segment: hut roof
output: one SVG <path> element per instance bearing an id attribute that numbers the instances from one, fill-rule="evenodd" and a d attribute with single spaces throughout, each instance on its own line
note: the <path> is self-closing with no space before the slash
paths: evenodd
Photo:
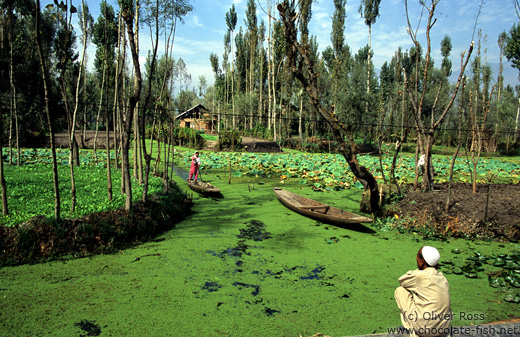
<path id="1" fill-rule="evenodd" d="M 174 118 L 177 119 L 182 119 L 187 118 L 194 114 L 198 114 L 201 112 L 208 111 L 207 107 L 206 109 L 202 104 L 197 104 L 184 112 L 179 114 Z"/>

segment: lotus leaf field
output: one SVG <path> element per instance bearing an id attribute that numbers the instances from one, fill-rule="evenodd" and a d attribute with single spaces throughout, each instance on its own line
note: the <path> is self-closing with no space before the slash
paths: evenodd
<path id="1" fill-rule="evenodd" d="M 296 153 L 272 154 L 226 153 L 203 153 L 201 169 L 224 170 L 230 166 L 234 177 L 250 176 L 255 177 L 262 177 L 279 176 L 283 179 L 291 178 L 298 179 L 299 183 L 312 185 L 315 190 L 336 189 L 355 187 L 362 188 L 361 183 L 357 182 L 343 157 L 337 154 L 318 154 Z M 520 165 L 513 163 L 496 159 L 480 159 L 477 174 L 477 182 L 489 183 L 491 178 L 494 182 L 506 182 L 518 183 L 520 179 Z M 413 182 L 415 175 L 415 160 L 413 156 L 405 155 L 400 157 L 396 169 L 396 176 L 399 183 L 404 184 Z M 378 156 L 363 155 L 358 157 L 359 163 L 367 167 L 380 181 L 384 173 L 388 179 L 392 158 L 386 156 L 383 160 L 383 172 L 381 172 Z M 445 156 L 438 156 L 433 158 L 437 183 L 447 182 L 452 158 Z M 458 158 L 454 166 L 455 182 L 471 182 L 472 163 L 462 158 Z M 190 156 L 183 151 L 180 155 L 183 165 L 189 166 Z"/>
<path id="2" fill-rule="evenodd" d="M 438 239 L 415 233 L 381 229 L 375 224 L 367 224 L 365 231 L 326 225 L 299 215 L 282 206 L 272 192 L 272 187 L 279 186 L 333 206 L 357 212 L 362 191 L 341 156 L 328 154 L 283 153 L 277 154 L 218 153 L 202 152 L 202 179 L 221 188 L 223 197 L 213 198 L 194 194 L 192 213 L 172 229 L 153 240 L 120 252 L 77 259 L 60 259 L 39 264 L 0 268 L 0 336 L 285 336 L 289 337 L 312 336 L 319 332 L 332 337 L 386 332 L 401 325 L 399 314 L 393 295 L 400 275 L 416 267 L 415 254 L 422 245 L 433 245 L 441 251 L 441 268 L 449 281 L 454 326 L 463 326 L 520 317 L 520 259 L 520 244 L 450 238 Z M 11 209 L 27 216 L 41 212 L 52 215 L 52 177 L 46 149 L 24 153 L 23 167 L 5 166 Z M 99 152 L 97 162 L 92 153 L 84 153 L 82 166 L 76 169 L 78 184 L 78 204 L 95 204 L 100 208 L 117 207 L 106 203 L 104 158 Z M 511 162 L 485 158 L 479 162 L 478 177 L 481 182 L 519 182 L 520 166 Z M 185 183 L 192 150 L 176 149 L 175 164 L 179 167 L 173 177 L 177 185 L 190 192 Z M 405 155 L 399 161 L 396 173 L 401 183 L 413 182 L 414 159 Z M 447 180 L 450 158 L 438 156 L 434 160 L 438 183 Z M 470 180 L 469 165 L 464 159 L 458 159 L 455 178 L 458 182 Z M 359 161 L 378 176 L 379 157 L 359 156 Z M 68 198 L 68 166 L 62 165 L 63 202 Z M 68 163 L 68 151 L 59 151 L 60 163 Z M 117 174 L 114 169 L 114 196 L 119 195 Z M 38 209 L 35 205 L 45 200 L 51 209 Z M 383 167 L 387 176 L 391 158 L 384 158 Z M 26 202 L 17 204 L 14 199 L 22 197 Z M 158 180 L 154 188 L 162 187 Z"/>
<path id="3" fill-rule="evenodd" d="M 200 170 L 214 172 L 227 177 L 230 173 L 233 179 L 244 177 L 273 178 L 296 181 L 303 186 L 309 185 L 315 191 L 335 190 L 353 188 L 362 189 L 362 184 L 356 180 L 342 156 L 337 154 L 312 154 L 295 152 L 270 154 L 233 153 L 225 152 L 204 152 L 201 156 L 202 162 Z M 52 215 L 54 205 L 52 183 L 51 158 L 49 149 L 23 149 L 21 153 L 21 167 L 5 165 L 5 174 L 8 188 L 10 215 L 1 217 L 0 225 L 13 225 L 27 220 L 34 215 Z M 75 214 L 70 214 L 70 175 L 68 167 L 69 153 L 68 149 L 56 149 L 59 167 L 62 208 L 64 217 L 81 216 L 94 212 L 113 209 L 122 206 L 124 198 L 120 193 L 115 192 L 113 202 L 106 199 L 106 152 L 100 151 L 95 154 L 91 151 L 81 151 L 80 159 L 81 165 L 75 169 L 77 183 L 78 207 Z M 517 184 L 520 180 L 520 165 L 512 162 L 496 159 L 484 158 L 479 161 L 477 181 L 487 183 L 513 182 Z M 383 172 L 381 172 L 378 156 L 363 155 L 358 157 L 360 164 L 366 166 L 381 183 L 383 173 L 388 178 L 392 157 L 383 157 Z M 399 158 L 396 168 L 396 176 L 399 183 L 404 184 L 413 182 L 415 175 L 413 155 L 403 155 Z M 437 156 L 433 158 L 437 183 L 447 182 L 451 160 L 449 156 Z M 455 182 L 470 182 L 472 164 L 464 158 L 458 158 L 454 167 Z M 175 153 L 175 165 L 189 167 L 192 150 L 180 149 Z M 159 179 L 151 177 L 149 192 L 153 193 L 163 187 Z M 114 191 L 119 190 L 120 178 L 120 171 L 112 170 Z M 136 200 L 141 196 L 142 188 L 134 181 L 134 196 Z"/>

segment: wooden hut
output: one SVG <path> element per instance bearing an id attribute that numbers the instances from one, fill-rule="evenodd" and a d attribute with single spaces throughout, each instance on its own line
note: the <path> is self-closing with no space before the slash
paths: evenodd
<path id="1" fill-rule="evenodd" d="M 215 131 L 215 126 L 217 122 L 217 117 L 207 112 L 210 111 L 201 104 L 197 104 L 197 105 L 176 116 L 175 119 L 179 121 L 179 127 L 191 128 L 199 131 L 203 131 L 208 134 L 213 134 Z"/>
<path id="2" fill-rule="evenodd" d="M 484 132 L 477 131 L 473 133 L 473 137 L 470 151 L 478 151 L 479 141 L 481 145 L 481 151 L 489 153 L 493 153 L 497 152 L 497 144 L 494 131 L 489 129 L 485 129 Z M 480 135 L 480 140 L 479 137 L 479 133 Z"/>

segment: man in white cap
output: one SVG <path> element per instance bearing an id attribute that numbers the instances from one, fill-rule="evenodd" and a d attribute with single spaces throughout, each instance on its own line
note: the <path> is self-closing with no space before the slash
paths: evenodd
<path id="1" fill-rule="evenodd" d="M 450 306 L 449 285 L 447 280 L 442 273 L 437 270 L 436 267 L 440 259 L 440 254 L 436 248 L 429 246 L 424 246 L 418 251 L 416 259 L 418 269 L 409 271 L 399 278 L 400 286 L 395 291 L 395 299 L 400 310 L 403 326 L 409 330 L 412 336 L 443 336 L 448 335 L 452 317 Z"/>

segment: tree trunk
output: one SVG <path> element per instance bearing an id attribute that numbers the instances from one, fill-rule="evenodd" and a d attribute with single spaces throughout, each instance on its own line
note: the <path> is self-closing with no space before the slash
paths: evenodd
<path id="1" fill-rule="evenodd" d="M 82 73 L 87 45 L 87 40 L 88 28 L 86 27 L 85 12 L 85 7 L 83 2 L 83 11 L 84 34 L 82 56 L 80 61 L 79 70 L 76 86 L 75 99 L 75 105 L 74 110 L 72 115 L 71 126 L 69 136 L 69 146 L 71 150 L 71 154 L 72 156 L 75 149 L 78 154 L 78 148 L 74 149 L 75 137 L 75 129 L 76 117 L 79 105 L 79 95 L 81 80 L 81 75 Z M 69 164 L 70 168 L 71 184 L 71 212 L 74 213 L 76 205 L 76 190 L 74 172 L 74 166 L 75 164 L 71 161 Z"/>
<path id="2" fill-rule="evenodd" d="M 132 199 L 131 178 L 129 160 L 129 155 L 130 141 L 134 110 L 140 97 L 141 87 L 142 82 L 139 61 L 139 57 L 134 37 L 133 24 L 133 15 L 126 10 L 123 10 L 123 17 L 126 24 L 128 39 L 130 47 L 136 79 L 134 83 L 134 90 L 132 95 L 129 99 L 129 104 L 128 109 L 126 112 L 126 119 L 124 122 L 123 147 L 122 155 L 123 159 L 123 174 L 125 181 L 125 192 L 126 196 L 125 203 L 125 210 L 130 211 L 132 206 Z"/>
<path id="3" fill-rule="evenodd" d="M 406 141 L 408 134 L 409 130 L 408 127 L 405 131 L 404 129 L 400 139 L 399 141 L 398 139 L 392 160 L 392 162 L 390 170 L 390 178 L 396 187 L 398 191 L 399 195 L 402 195 L 402 191 L 400 187 L 399 181 L 397 179 L 395 175 L 395 171 L 397 159 L 398 155 L 401 150 L 402 146 Z"/>
<path id="4" fill-rule="evenodd" d="M 519 131 L 520 117 L 520 97 L 518 100 L 518 106 L 516 118 L 515 126 L 514 141 L 513 141 L 515 144 L 518 138 Z"/>
<path id="5" fill-rule="evenodd" d="M 4 175 L 3 160 L 3 149 L 2 136 L 0 133 L 0 180 L 2 199 L 2 214 L 4 215 L 8 215 L 7 189 Z M 2 113 L 0 113 L 0 130 L 3 130 L 3 122 Z"/>
<path id="6" fill-rule="evenodd" d="M 142 157 L 140 154 L 140 171 L 141 173 L 140 178 L 143 179 L 143 189 L 142 200 L 146 202 L 147 201 L 149 178 L 151 155 L 147 153 L 145 138 L 146 114 L 149 101 L 151 96 L 152 86 L 152 80 L 156 71 L 156 63 L 158 43 L 159 33 L 159 19 L 158 14 L 156 14 L 155 21 L 155 43 L 153 44 L 154 48 L 150 69 L 150 73 L 148 75 L 148 91 L 145 99 L 143 112 L 142 113 L 141 125 L 140 130 L 142 143 L 141 146 L 145 161 L 145 165 L 144 178 L 142 175 Z M 153 140 L 155 123 L 155 112 L 154 115 L 154 121 L 153 126 L 151 132 L 151 136 Z M 157 0 L 156 3 L 157 8 L 159 8 L 159 0 Z M 151 152 L 153 152 L 153 141 L 151 143 Z M 160 149 L 159 151 L 158 155 L 160 155 Z M 158 163 L 159 159 L 158 157 L 157 161 Z"/>
<path id="7" fill-rule="evenodd" d="M 134 151 L 133 158 L 133 167 L 134 171 L 133 174 L 134 176 L 138 181 L 141 186 L 143 182 L 142 169 L 142 151 L 140 139 L 139 126 L 139 115 L 138 111 L 139 107 L 139 103 L 138 101 L 134 111 L 134 132 L 133 153 Z"/>
<path id="8" fill-rule="evenodd" d="M 113 194 L 112 182 L 111 171 L 111 163 L 110 152 L 111 152 L 110 145 L 110 137 L 109 118 L 109 114 L 108 109 L 109 111 L 108 98 L 108 84 L 105 94 L 104 118 L 105 126 L 106 150 L 107 174 L 107 196 L 108 200 L 112 200 Z"/>
<path id="9" fill-rule="evenodd" d="M 12 163 L 12 134 L 13 118 L 14 120 L 15 134 L 16 138 L 17 160 L 17 166 L 20 166 L 20 155 L 19 136 L 18 113 L 17 109 L 16 88 L 14 76 L 14 70 L 13 47 L 14 43 L 12 33 L 12 11 L 9 7 L 9 27 L 8 36 L 10 48 L 9 52 L 10 66 L 9 70 L 10 76 L 11 98 L 11 113 L 9 137 L 9 159 L 11 165 Z"/>
<path id="10" fill-rule="evenodd" d="M 9 136 L 8 140 L 9 154 L 9 164 L 11 165 L 13 164 L 13 160 L 12 137 L 13 132 L 14 106 L 14 100 L 15 102 L 13 91 L 11 85 L 10 109 L 9 126 Z M 3 127 L 2 125 L 2 129 L 3 131 Z"/>
<path id="11" fill-rule="evenodd" d="M 231 31 L 231 94 L 232 114 L 232 126 L 234 131 L 236 127 L 235 99 L 234 94 L 234 76 L 235 78 L 234 69 L 234 55 L 233 48 L 234 40 L 233 31 Z"/>
<path id="12" fill-rule="evenodd" d="M 459 130 L 458 134 L 457 147 L 452 159 L 451 165 L 450 166 L 450 170 L 448 184 L 448 196 L 446 202 L 445 209 L 445 213 L 448 214 L 451 201 L 451 194 L 452 190 L 451 190 L 453 178 L 455 162 L 459 152 L 462 142 L 462 121 L 463 111 L 462 98 L 461 98 L 458 111 L 459 111 L 459 121 L 458 126 Z M 464 82 L 461 89 L 461 96 L 459 97 L 464 97 L 465 83 Z"/>
<path id="13" fill-rule="evenodd" d="M 259 89 L 259 94 L 258 113 L 258 123 L 259 125 L 263 124 L 262 118 L 263 116 L 263 81 L 262 83 L 263 75 L 263 58 L 261 54 L 260 56 L 261 60 L 262 60 L 260 64 Z"/>
<path id="14" fill-rule="evenodd" d="M 112 113 L 113 117 L 114 151 L 115 156 L 114 161 L 114 166 L 116 170 L 119 168 L 118 160 L 119 156 L 118 146 L 119 134 L 122 128 L 121 128 L 119 123 L 121 114 L 120 107 L 120 102 L 121 98 L 119 85 L 122 81 L 123 66 L 124 62 L 121 62 L 122 57 L 121 54 L 121 43 L 122 35 L 124 35 L 124 30 L 121 29 L 123 24 L 121 14 L 118 17 L 118 41 L 116 65 L 116 70 L 114 88 L 114 104 Z"/>
<path id="15" fill-rule="evenodd" d="M 365 106 L 365 111 L 367 118 L 369 115 L 369 99 L 368 101 L 370 94 L 370 86 L 371 66 L 371 24 L 368 24 L 369 32 L 369 48 L 367 60 L 367 78 L 366 82 L 367 90 L 367 98 Z M 368 133 L 369 132 L 365 132 L 365 138 Z M 369 130 L 364 130 L 367 131 Z"/>
<path id="16" fill-rule="evenodd" d="M 53 175 L 53 182 L 55 198 L 54 216 L 55 220 L 60 220 L 60 209 L 61 207 L 60 196 L 56 152 L 55 147 L 53 125 L 50 113 L 49 100 L 49 92 L 47 82 L 47 67 L 46 65 L 41 42 L 41 36 L 39 27 L 40 15 L 40 1 L 36 0 L 36 39 L 38 52 L 41 63 L 42 78 L 44 89 L 46 114 L 49 130 L 50 143 L 52 159 Z"/>
<path id="17" fill-rule="evenodd" d="M 125 98 L 126 99 L 124 95 L 127 91 L 126 85 L 127 81 L 122 79 L 122 84 L 121 97 L 120 99 L 121 105 L 119 109 L 118 121 L 119 137 L 119 146 L 121 153 L 121 194 L 125 194 L 125 184 L 124 163 L 123 148 L 125 128 L 124 120 L 124 116 L 126 116 L 128 110 L 127 106 L 124 102 Z M 125 78 L 126 77 L 126 67 L 124 66 L 126 58 L 126 47 L 127 41 L 125 32 L 124 31 L 121 33 L 123 41 L 123 53 L 121 65 L 122 65 L 121 69 L 125 72 L 122 77 Z M 122 17 L 122 14 L 119 15 Z"/>
<path id="18" fill-rule="evenodd" d="M 104 91 L 105 80 L 106 74 L 106 70 L 107 66 L 105 61 L 103 69 L 102 80 L 101 84 L 100 97 L 98 111 L 96 119 L 95 134 L 94 139 L 93 150 L 96 163 L 97 161 L 97 142 L 99 127 L 99 122 L 103 103 Z"/>
<path id="19" fill-rule="evenodd" d="M 268 70 L 267 77 L 268 99 L 268 130 L 271 131 L 272 115 L 272 103 L 271 84 L 273 67 L 272 52 L 272 46 L 271 48 L 272 40 L 272 25 L 271 6 L 269 3 L 268 10 L 269 23 L 268 34 Z"/>
<path id="20" fill-rule="evenodd" d="M 111 157 L 110 140 L 110 131 L 108 127 L 109 120 L 108 117 L 108 111 L 109 110 L 105 109 L 105 122 L 107 125 L 105 132 L 106 136 L 106 153 L 107 159 L 106 157 L 107 163 L 107 198 L 111 201 L 113 197 L 113 189 L 112 185 L 111 168 L 111 160 L 110 155 Z M 114 138 L 114 143 L 116 142 Z"/>
<path id="21" fill-rule="evenodd" d="M 300 105 L 299 120 L 298 129 L 300 142 L 303 149 L 303 130 L 302 126 L 303 112 L 303 97 L 304 96 L 300 95 Z"/>
<path id="22" fill-rule="evenodd" d="M 170 137 L 166 138 L 166 134 L 162 120 L 160 120 L 160 128 L 161 132 L 164 136 L 163 143 L 164 162 L 163 167 L 163 172 L 162 176 L 164 189 L 162 191 L 167 192 L 169 188 L 169 181 L 168 177 L 169 177 L 168 171 L 169 152 L 170 143 L 169 141 Z"/>
<path id="23" fill-rule="evenodd" d="M 83 81 L 83 117 L 81 123 L 82 124 L 81 129 L 82 133 L 81 138 L 81 146 L 84 150 L 86 148 L 86 144 L 85 143 L 86 139 L 87 119 L 87 67 L 85 63 L 83 69 L 84 74 Z"/>

